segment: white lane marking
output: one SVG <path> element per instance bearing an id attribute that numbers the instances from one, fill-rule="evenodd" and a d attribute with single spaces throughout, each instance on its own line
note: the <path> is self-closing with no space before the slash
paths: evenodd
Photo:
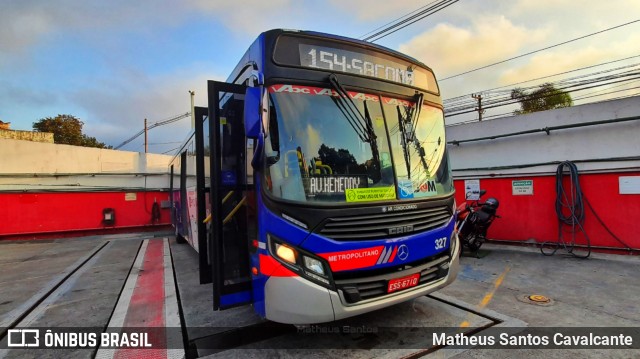
<path id="1" fill-rule="evenodd" d="M 168 328 L 166 341 L 167 345 L 167 358 L 184 358 L 185 354 L 183 346 L 181 327 L 174 277 L 173 268 L 168 238 L 163 238 L 164 244 L 164 290 L 165 296 L 164 300 L 165 318 L 165 327 Z M 170 335 L 178 333 L 181 335 Z"/>
<path id="2" fill-rule="evenodd" d="M 123 328 L 124 323 L 131 299 L 139 274 L 142 269 L 144 263 L 143 262 L 148 244 L 149 239 L 145 239 L 142 244 L 125 284 L 108 325 L 109 328 Z M 112 349 L 100 348 L 94 358 L 101 359 L 110 359 L 114 357 L 116 349 Z"/>

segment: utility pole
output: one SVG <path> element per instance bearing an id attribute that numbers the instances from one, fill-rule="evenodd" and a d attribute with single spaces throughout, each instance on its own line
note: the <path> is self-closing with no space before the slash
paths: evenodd
<path id="1" fill-rule="evenodd" d="M 148 131 L 147 124 L 147 120 L 145 117 L 144 122 L 144 141 L 145 153 L 148 153 Z"/>
<path id="2" fill-rule="evenodd" d="M 478 110 L 478 121 L 482 121 L 482 116 L 484 112 L 483 108 L 482 107 L 482 98 L 481 94 L 472 94 L 472 97 L 478 101 L 478 106 L 476 109 L 477 112 Z"/>
<path id="3" fill-rule="evenodd" d="M 191 128 L 194 129 L 195 129 L 195 120 L 194 101 L 195 91 L 189 90 L 190 97 L 191 103 Z"/>

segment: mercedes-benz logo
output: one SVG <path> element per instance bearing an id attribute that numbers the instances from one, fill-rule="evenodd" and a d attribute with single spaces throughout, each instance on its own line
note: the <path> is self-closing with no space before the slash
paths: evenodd
<path id="1" fill-rule="evenodd" d="M 409 253 L 408 248 L 406 245 L 402 244 L 398 249 L 398 250 L 397 254 L 399 259 L 404 261 L 405 260 L 408 258 Z"/>

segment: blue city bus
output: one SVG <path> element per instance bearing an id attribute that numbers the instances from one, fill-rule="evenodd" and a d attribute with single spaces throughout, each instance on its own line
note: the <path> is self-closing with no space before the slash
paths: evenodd
<path id="1" fill-rule="evenodd" d="M 214 311 L 250 304 L 260 316 L 280 323 L 303 324 L 327 322 L 357 315 L 422 296 L 450 284 L 457 276 L 460 248 L 454 226 L 454 189 L 446 148 L 443 108 L 438 85 L 431 69 L 411 57 L 371 43 L 328 34 L 307 31 L 273 30 L 262 33 L 251 45 L 226 82 L 208 81 L 208 107 L 196 107 L 194 130 L 171 162 L 173 221 L 178 239 L 189 243 L 199 254 L 201 283 L 212 283 Z"/>

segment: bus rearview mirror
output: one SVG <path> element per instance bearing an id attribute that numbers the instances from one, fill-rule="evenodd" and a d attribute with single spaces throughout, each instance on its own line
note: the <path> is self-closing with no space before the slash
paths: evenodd
<path id="1" fill-rule="evenodd" d="M 261 106 L 260 102 L 261 98 L 261 89 L 258 87 L 248 87 L 245 94 L 244 111 L 245 135 L 249 138 L 258 138 L 262 132 L 260 126 L 261 124 Z"/>
<path id="2" fill-rule="evenodd" d="M 254 169 L 259 168 L 262 164 L 262 154 L 264 147 L 264 138 L 263 134 L 259 134 L 256 139 L 257 139 L 255 145 L 254 153 L 253 157 L 251 161 L 251 164 Z"/>

